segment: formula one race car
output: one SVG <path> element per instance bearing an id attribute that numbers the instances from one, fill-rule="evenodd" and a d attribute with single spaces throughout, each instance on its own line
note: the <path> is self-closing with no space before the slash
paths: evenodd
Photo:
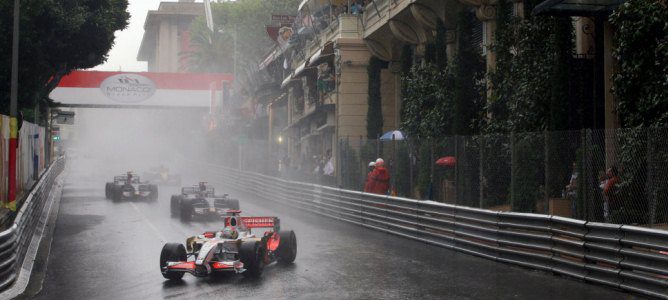
<path id="1" fill-rule="evenodd" d="M 181 176 L 179 175 L 172 174 L 168 171 L 170 170 L 162 165 L 160 167 L 152 169 L 144 173 L 144 179 L 159 184 L 163 185 L 176 186 L 181 186 Z"/>
<path id="2" fill-rule="evenodd" d="M 105 195 L 107 199 L 111 199 L 115 202 L 127 199 L 146 199 L 152 201 L 158 200 L 158 190 L 157 186 L 148 182 L 141 182 L 140 178 L 129 171 L 126 175 L 114 176 L 114 182 L 107 182 L 105 188 Z"/>
<path id="3" fill-rule="evenodd" d="M 200 182 L 197 186 L 187 187 L 183 187 L 180 195 L 172 195 L 170 202 L 170 210 L 172 216 L 179 216 L 182 221 L 189 221 L 193 219 L 193 216 L 206 217 L 220 217 L 225 216 L 227 210 L 239 210 L 239 201 L 236 199 L 231 199 L 227 194 L 219 195 L 215 195 L 215 189 L 204 182 Z"/>
<path id="4" fill-rule="evenodd" d="M 160 267 L 163 277 L 172 280 L 180 280 L 186 272 L 198 277 L 203 277 L 222 272 L 229 272 L 240 273 L 248 277 L 259 277 L 265 266 L 274 262 L 289 264 L 295 260 L 297 251 L 297 243 L 294 231 L 280 231 L 280 220 L 276 217 L 239 217 L 241 211 L 235 210 L 229 210 L 228 215 L 225 219 L 225 226 L 223 230 L 214 232 L 208 232 L 188 238 L 185 246 L 178 243 L 168 243 L 163 246 L 160 257 Z M 269 228 L 261 236 L 257 236 L 251 232 L 253 228 Z"/>

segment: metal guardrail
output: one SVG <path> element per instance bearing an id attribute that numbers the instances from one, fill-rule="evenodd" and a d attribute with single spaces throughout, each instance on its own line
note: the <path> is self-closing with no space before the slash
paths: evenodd
<path id="1" fill-rule="evenodd" d="M 0 291 L 5 290 L 13 284 L 17 277 L 27 250 L 30 245 L 36 225 L 38 222 L 48 198 L 55 179 L 63 170 L 65 163 L 65 158 L 59 158 L 47 169 L 28 195 L 16 216 L 10 228 L 4 231 L 0 232 Z"/>
<path id="2" fill-rule="evenodd" d="M 590 222 L 548 215 L 492 211 L 425 201 L 371 194 L 285 180 L 273 177 L 204 164 L 213 178 L 221 179 L 228 188 L 332 218 L 403 237 L 494 260 L 569 276 L 585 281 L 668 300 L 668 232 L 632 226 Z"/>

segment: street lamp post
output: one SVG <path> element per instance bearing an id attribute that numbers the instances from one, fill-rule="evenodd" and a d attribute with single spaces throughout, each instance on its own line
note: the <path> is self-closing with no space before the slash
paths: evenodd
<path id="1" fill-rule="evenodd" d="M 7 208 L 16 212 L 16 152 L 18 144 L 18 124 L 17 120 L 18 110 L 17 106 L 18 90 L 18 71 L 19 49 L 19 24 L 20 4 L 20 0 L 14 0 L 13 30 L 12 49 L 11 83 L 10 94 L 10 133 L 8 163 L 8 199 Z"/>

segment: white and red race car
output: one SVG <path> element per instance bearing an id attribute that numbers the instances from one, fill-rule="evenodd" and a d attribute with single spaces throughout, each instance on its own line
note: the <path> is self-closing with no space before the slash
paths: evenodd
<path id="1" fill-rule="evenodd" d="M 198 277 L 205 277 L 217 272 L 231 272 L 240 273 L 248 277 L 259 277 L 265 266 L 274 262 L 289 264 L 295 260 L 297 251 L 297 243 L 294 231 L 280 231 L 280 220 L 276 217 L 240 217 L 240 210 L 229 210 L 228 215 L 225 219 L 225 226 L 223 230 L 207 232 L 187 239 L 185 245 L 177 243 L 168 243 L 163 246 L 160 257 L 160 269 L 163 276 L 171 280 L 180 280 L 186 272 Z M 267 229 L 264 233 L 259 236 L 253 233 L 251 229 Z"/>

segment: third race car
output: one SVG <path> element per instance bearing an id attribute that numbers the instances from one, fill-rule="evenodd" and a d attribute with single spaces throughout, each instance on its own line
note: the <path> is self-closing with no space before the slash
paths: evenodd
<path id="1" fill-rule="evenodd" d="M 142 182 L 138 176 L 131 172 L 128 172 L 124 175 L 114 176 L 114 182 L 107 182 L 105 188 L 105 195 L 107 199 L 111 199 L 116 202 L 122 200 L 131 199 L 156 201 L 158 197 L 158 189 L 157 185 L 146 182 Z"/>

